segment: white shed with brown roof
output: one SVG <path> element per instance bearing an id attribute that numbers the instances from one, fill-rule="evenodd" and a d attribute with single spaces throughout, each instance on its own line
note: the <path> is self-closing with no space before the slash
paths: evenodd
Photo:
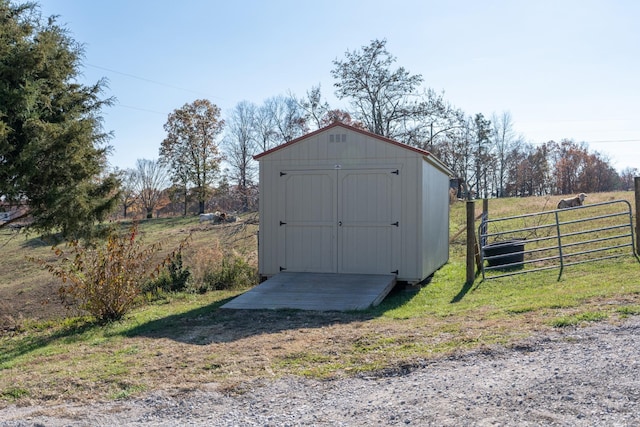
<path id="1" fill-rule="evenodd" d="M 292 272 L 359 274 L 394 274 L 398 280 L 412 283 L 421 282 L 449 260 L 449 179 L 452 173 L 445 165 L 428 152 L 340 123 L 336 123 L 255 156 L 260 166 L 260 193 L 259 274 L 265 279 L 283 271 Z"/>

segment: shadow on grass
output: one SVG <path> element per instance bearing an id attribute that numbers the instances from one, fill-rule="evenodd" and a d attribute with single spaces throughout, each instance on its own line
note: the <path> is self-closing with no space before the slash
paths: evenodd
<path id="1" fill-rule="evenodd" d="M 62 241 L 62 237 L 41 236 L 35 237 L 27 238 L 19 245 L 23 248 L 28 249 L 35 249 L 43 247 L 52 247 L 61 243 Z"/>
<path id="2" fill-rule="evenodd" d="M 465 282 L 462 287 L 458 294 L 454 296 L 450 303 L 457 303 L 461 301 L 469 291 L 473 288 L 474 282 L 472 281 L 470 282 Z"/>
<path id="3" fill-rule="evenodd" d="M 165 338 L 189 344 L 202 345 L 231 342 L 258 335 L 275 333 L 287 330 L 318 328 L 339 324 L 365 321 L 381 316 L 385 311 L 394 309 L 409 302 L 415 293 L 404 292 L 393 290 L 380 305 L 366 310 L 342 312 L 334 311 L 310 311 L 286 309 L 274 310 L 247 310 L 221 309 L 222 306 L 233 298 L 230 298 L 180 314 L 168 316 L 139 325 L 121 333 L 127 337 Z"/>
<path id="4" fill-rule="evenodd" d="M 478 281 L 478 279 L 481 275 L 481 271 L 476 271 L 474 280 L 470 282 L 468 281 L 463 283 L 463 285 L 459 292 L 454 296 L 450 302 L 452 304 L 460 302 L 466 295 L 469 291 L 473 290 L 475 284 L 476 289 L 484 279 Z"/>
<path id="5" fill-rule="evenodd" d="M 99 326 L 94 322 L 80 320 L 64 327 L 49 335 L 44 336 L 40 334 L 24 334 L 18 339 L 12 340 L 12 345 L 5 348 L 0 351 L 0 369 L 6 364 L 15 359 L 44 347 L 61 339 L 73 339 L 73 337 L 80 337 L 84 333 Z"/>

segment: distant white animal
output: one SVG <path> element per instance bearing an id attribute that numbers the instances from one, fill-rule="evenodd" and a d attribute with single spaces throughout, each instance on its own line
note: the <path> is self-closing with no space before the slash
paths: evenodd
<path id="1" fill-rule="evenodd" d="M 235 222 L 237 218 L 231 216 L 224 212 L 217 211 L 213 213 L 200 214 L 199 221 L 202 222 L 208 221 L 214 224 L 229 222 Z"/>
<path id="2" fill-rule="evenodd" d="M 200 214 L 199 217 L 199 222 L 212 221 L 214 218 L 215 214 L 213 213 L 208 213 L 204 214 Z"/>
<path id="3" fill-rule="evenodd" d="M 584 201 L 584 199 L 588 196 L 584 193 L 581 193 L 576 196 L 571 198 L 563 199 L 558 203 L 557 208 L 557 209 L 561 209 L 573 207 L 582 206 Z"/>

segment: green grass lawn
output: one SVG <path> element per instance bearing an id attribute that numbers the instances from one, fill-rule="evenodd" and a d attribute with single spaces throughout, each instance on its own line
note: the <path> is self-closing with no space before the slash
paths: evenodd
<path id="1" fill-rule="evenodd" d="M 458 352 L 511 344 L 537 333 L 552 333 L 566 327 L 578 327 L 599 321 L 615 322 L 640 313 L 640 263 L 631 255 L 610 261 L 568 267 L 559 281 L 557 271 L 552 270 L 465 284 L 464 234 L 451 243 L 450 262 L 435 273 L 431 281 L 420 288 L 394 291 L 378 306 L 361 312 L 329 313 L 284 310 L 247 312 L 219 309 L 223 304 L 242 290 L 218 291 L 202 294 L 176 294 L 138 307 L 121 321 L 100 327 L 84 317 L 41 319 L 22 319 L 19 329 L 0 335 L 0 406 L 13 402 L 106 399 L 118 399 L 156 389 L 178 390 L 193 389 L 212 383 L 222 391 L 242 392 L 244 385 L 255 379 L 297 375 L 326 378 L 421 365 L 426 361 Z M 221 227 L 195 233 L 193 247 L 201 250 L 214 244 L 238 244 L 247 256 L 255 256 L 255 240 Z M 178 241 L 191 228 L 198 226 L 196 218 L 142 222 L 141 226 L 148 240 Z M 547 198 L 490 200 L 491 216 L 509 215 L 522 210 L 549 210 L 554 202 Z M 457 203 L 451 210 L 451 236 L 464 225 L 464 203 Z M 47 255 L 49 247 L 23 239 L 15 251 Z M 17 255 L 9 260 L 12 265 L 24 268 L 34 282 L 51 280 L 34 266 L 22 266 Z M 590 195 L 590 200 L 631 197 L 632 193 Z M 5 272 L 2 286 L 17 286 Z"/>

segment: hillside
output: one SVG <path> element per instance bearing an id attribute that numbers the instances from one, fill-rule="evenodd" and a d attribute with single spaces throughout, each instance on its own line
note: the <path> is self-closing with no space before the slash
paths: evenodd
<path id="1" fill-rule="evenodd" d="M 116 399 L 151 391 L 197 389 L 212 383 L 221 393 L 241 393 L 246 385 L 260 379 L 300 376 L 315 378 L 337 378 L 377 372 L 403 372 L 441 358 L 470 351 L 514 346 L 530 337 L 597 322 L 616 324 L 628 317 L 640 314 L 640 263 L 631 254 L 611 261 L 571 266 L 559 282 L 556 270 L 465 284 L 464 236 L 452 242 L 450 260 L 424 286 L 394 291 L 377 307 L 357 312 L 256 311 L 224 310 L 219 307 L 243 289 L 167 295 L 137 308 L 120 321 L 101 326 L 84 317 L 55 319 L 65 313 L 55 301 L 55 283 L 35 266 L 24 261 L 25 255 L 51 256 L 49 246 L 37 239 L 3 235 L 6 260 L 3 264 L 1 294 L 4 305 L 2 315 L 13 317 L 14 327 L 0 335 L 0 404 L 9 402 Z M 241 223 L 219 226 L 199 224 L 196 218 L 151 220 L 141 224 L 145 239 L 164 242 L 167 248 L 193 232 L 187 265 L 195 260 L 201 268 L 221 262 L 219 256 L 235 247 L 236 254 L 255 263 L 255 224 Z M 543 210 L 556 203 L 553 198 L 490 200 L 491 216 Z M 464 225 L 464 202 L 451 206 L 451 233 Z M 623 198 L 630 200 L 632 193 L 590 195 L 589 202 Z"/>
<path id="2" fill-rule="evenodd" d="M 37 236 L 24 235 L 4 228 L 0 233 L 0 248 L 3 254 L 3 267 L 0 271 L 0 313 L 5 316 L 27 319 L 49 319 L 68 315 L 57 299 L 56 290 L 59 282 L 36 264 L 26 261 L 27 256 L 54 260 L 50 245 Z M 206 263 L 220 261 L 223 252 L 231 250 L 246 258 L 249 264 L 257 268 L 257 218 L 254 214 L 240 218 L 240 222 L 221 225 L 199 223 L 198 217 L 176 218 L 162 218 L 142 221 L 139 226 L 145 243 L 161 242 L 167 252 L 174 248 L 188 235 L 192 235 L 186 258 L 197 276 Z M 559 196 L 489 199 L 489 214 L 491 218 L 497 218 L 555 209 Z M 450 262 L 464 262 L 466 243 L 464 229 L 466 225 L 465 205 L 462 201 L 451 206 L 450 217 L 450 235 L 454 238 L 450 247 Z M 590 193 L 586 203 L 596 203 L 614 200 L 627 200 L 634 207 L 634 192 Z M 477 199 L 475 208 L 477 216 L 482 212 L 482 201 Z M 130 223 L 123 223 L 121 227 L 127 227 Z"/>

